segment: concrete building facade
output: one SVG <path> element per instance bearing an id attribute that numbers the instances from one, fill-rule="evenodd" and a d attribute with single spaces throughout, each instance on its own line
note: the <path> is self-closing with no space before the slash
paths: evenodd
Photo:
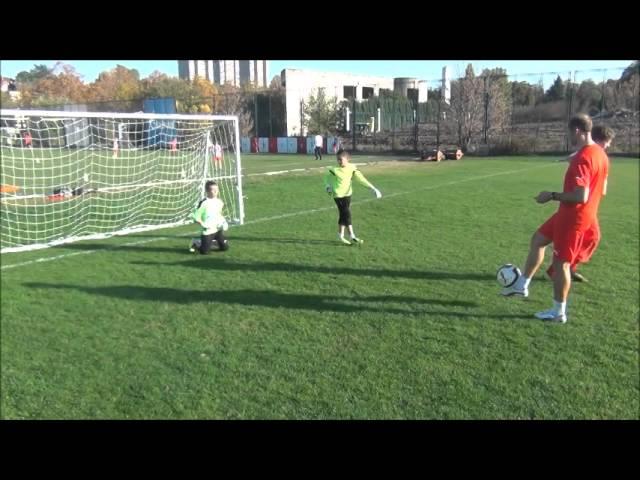
<path id="1" fill-rule="evenodd" d="M 178 67 L 179 78 L 184 79 L 192 80 L 197 76 L 205 79 L 215 84 L 221 85 L 228 83 L 238 87 L 247 83 L 252 83 L 257 86 L 265 88 L 269 85 L 268 70 L 268 60 L 178 60 Z"/>
<path id="2" fill-rule="evenodd" d="M 292 136 L 303 135 L 308 132 L 302 132 L 301 121 L 303 112 L 301 103 L 308 100 L 309 96 L 318 94 L 318 89 L 324 89 L 325 94 L 329 97 L 336 98 L 338 102 L 355 96 L 356 100 L 360 100 L 379 95 L 381 89 L 392 92 L 394 88 L 394 79 L 390 77 L 376 77 L 343 73 L 325 72 L 295 69 L 286 69 L 281 71 L 281 80 L 286 93 L 286 115 L 287 135 Z"/>

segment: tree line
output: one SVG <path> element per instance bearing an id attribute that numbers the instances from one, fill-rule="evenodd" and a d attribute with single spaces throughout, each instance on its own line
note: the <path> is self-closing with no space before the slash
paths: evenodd
<path id="1" fill-rule="evenodd" d="M 384 112 L 382 129 L 402 128 L 413 123 L 444 122 L 456 128 L 460 146 L 467 146 L 475 137 L 519 123 L 561 120 L 570 112 L 585 112 L 593 115 L 607 111 L 626 110 L 637 112 L 640 95 L 640 62 L 636 61 L 627 67 L 618 79 L 610 79 L 597 83 L 589 78 L 578 83 L 558 76 L 550 87 L 544 90 L 541 83 L 534 84 L 510 79 L 505 69 L 486 69 L 476 76 L 472 64 L 468 64 L 463 77 L 451 81 L 451 102 L 442 102 L 439 89 L 428 90 L 428 101 L 422 104 L 389 91 L 356 103 L 356 119 L 373 117 L 378 107 Z M 143 79 L 137 70 L 118 65 L 113 69 L 102 72 L 92 83 L 85 83 L 72 66 L 59 62 L 51 68 L 36 64 L 31 70 L 19 72 L 15 78 L 20 96 L 12 96 L 7 92 L 2 92 L 2 108 L 45 108 L 70 104 L 97 104 L 100 111 L 141 111 L 141 100 L 146 98 L 175 97 L 177 113 L 207 113 L 239 115 L 241 135 L 275 136 L 284 135 L 286 130 L 285 94 L 278 75 L 274 76 L 269 88 L 259 90 L 250 84 L 239 87 L 228 85 L 215 85 L 205 79 L 184 80 L 156 71 Z M 302 106 L 302 124 L 310 131 L 333 133 L 345 131 L 345 110 L 354 106 L 352 100 L 340 101 L 327 97 L 321 89 L 305 100 Z"/>
<path id="2" fill-rule="evenodd" d="M 44 65 L 35 65 L 31 70 L 19 72 L 15 79 L 19 95 L 12 96 L 9 92 L 2 92 L 2 107 L 32 109 L 56 107 L 72 104 L 84 104 L 94 108 L 91 110 L 132 112 L 142 110 L 142 100 L 148 98 L 173 97 L 176 101 L 176 109 L 178 113 L 197 113 L 231 115 L 238 115 L 240 119 L 240 129 L 245 136 L 253 129 L 254 115 L 258 95 L 284 96 L 282 88 L 279 84 L 279 76 L 274 79 L 271 88 L 259 90 L 249 84 L 239 87 L 228 84 L 216 85 L 203 78 L 188 80 L 172 77 L 157 71 L 142 79 L 137 70 L 118 65 L 113 69 L 100 73 L 96 80 L 90 83 L 83 82 L 81 77 L 71 65 L 59 62 L 51 68 Z"/>

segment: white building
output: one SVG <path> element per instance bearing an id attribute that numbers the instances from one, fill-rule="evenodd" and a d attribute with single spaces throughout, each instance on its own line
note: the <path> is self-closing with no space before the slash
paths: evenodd
<path id="1" fill-rule="evenodd" d="M 286 114 L 287 136 L 305 135 L 309 132 L 301 132 L 301 120 L 303 116 L 303 101 L 307 101 L 312 94 L 317 95 L 319 89 L 323 89 L 326 96 L 332 98 L 336 98 L 338 102 L 355 96 L 356 101 L 379 95 L 381 90 L 386 90 L 390 93 L 396 91 L 405 96 L 415 95 L 419 102 L 426 101 L 427 86 L 425 82 L 410 78 L 376 77 L 343 73 L 324 72 L 295 69 L 286 69 L 281 71 L 281 80 L 286 93 Z"/>
<path id="2" fill-rule="evenodd" d="M 240 86 L 248 83 L 252 83 L 259 87 L 266 87 L 269 85 L 268 72 L 268 61 L 264 60 L 178 60 L 179 78 L 192 80 L 197 76 L 206 79 L 215 84 L 221 85 L 228 83 L 236 86 Z"/>

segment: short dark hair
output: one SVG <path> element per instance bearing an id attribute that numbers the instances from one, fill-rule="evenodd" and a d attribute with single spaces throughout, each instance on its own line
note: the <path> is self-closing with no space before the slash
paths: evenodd
<path id="1" fill-rule="evenodd" d="M 210 181 L 212 180 L 205 182 L 205 191 L 209 191 L 209 188 L 214 185 L 216 185 L 218 184 L 214 181 Z"/>
<path id="2" fill-rule="evenodd" d="M 592 121 L 588 114 L 580 113 L 575 115 L 569 120 L 568 127 L 571 131 L 576 128 L 584 132 L 591 132 L 592 128 Z"/>
<path id="3" fill-rule="evenodd" d="M 612 141 L 615 136 L 615 132 L 610 127 L 601 125 L 597 125 L 592 128 L 592 139 L 596 142 L 601 142 Z"/>
<path id="4" fill-rule="evenodd" d="M 339 150 L 338 150 L 336 154 L 339 159 L 343 158 L 347 160 L 349 160 L 351 159 L 351 155 L 350 154 L 347 150 L 341 149 Z"/>

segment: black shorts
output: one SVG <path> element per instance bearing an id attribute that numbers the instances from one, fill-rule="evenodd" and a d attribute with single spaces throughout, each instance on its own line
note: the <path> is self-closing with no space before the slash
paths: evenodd
<path id="1" fill-rule="evenodd" d="M 201 235 L 200 254 L 206 254 L 211 250 L 215 240 L 218 250 L 223 251 L 227 250 L 229 248 L 228 244 L 228 240 L 224 237 L 224 232 L 220 230 L 215 233 L 208 235 Z"/>
<path id="2" fill-rule="evenodd" d="M 352 225 L 351 215 L 350 208 L 351 196 L 345 196 L 347 197 L 333 198 L 338 208 L 339 214 L 338 224 L 342 226 L 347 226 Z"/>

